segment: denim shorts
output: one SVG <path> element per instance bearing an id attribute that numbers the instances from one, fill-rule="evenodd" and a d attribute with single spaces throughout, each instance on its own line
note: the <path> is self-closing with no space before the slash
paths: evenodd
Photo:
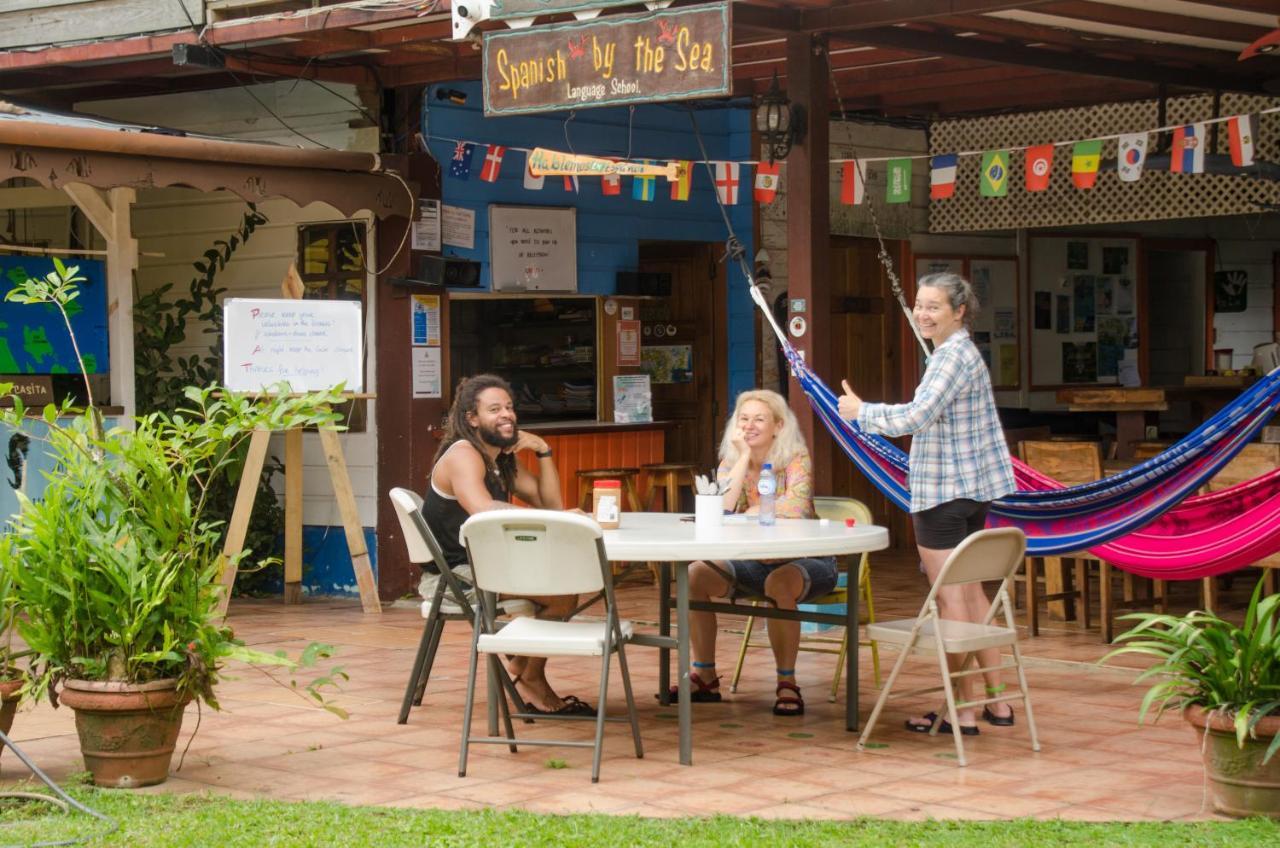
<path id="1" fill-rule="evenodd" d="M 781 567 L 791 565 L 800 568 L 805 587 L 798 602 L 806 602 L 830 593 L 835 589 L 839 577 L 835 557 L 816 558 L 804 558 L 788 561 L 731 560 L 724 563 L 724 569 L 734 581 L 733 593 L 735 597 L 743 595 L 743 589 L 755 595 L 765 596 L 765 582 L 770 573 Z"/>

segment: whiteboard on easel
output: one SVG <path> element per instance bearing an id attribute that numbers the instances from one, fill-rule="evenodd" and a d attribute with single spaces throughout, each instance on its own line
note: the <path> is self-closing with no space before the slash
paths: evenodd
<path id="1" fill-rule="evenodd" d="M 342 384 L 345 391 L 360 392 L 364 390 L 363 363 L 363 318 L 360 303 L 349 301 L 230 298 L 224 301 L 224 385 L 231 391 L 256 392 L 271 390 L 283 382 L 294 392 L 325 390 Z"/>

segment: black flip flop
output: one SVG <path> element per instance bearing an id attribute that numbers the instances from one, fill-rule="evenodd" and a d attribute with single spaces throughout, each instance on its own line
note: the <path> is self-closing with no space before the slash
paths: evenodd
<path id="1" fill-rule="evenodd" d="M 930 723 L 925 725 L 915 724 L 910 718 L 904 722 L 905 728 L 912 732 L 928 734 L 932 725 L 937 719 L 937 713 L 931 712 L 926 714 L 921 718 Z M 968 726 L 960 725 L 961 736 L 976 736 L 981 733 L 977 726 Z M 948 720 L 943 719 L 939 724 L 938 733 L 952 734 L 952 727 Z"/>
<path id="2" fill-rule="evenodd" d="M 1013 726 L 1015 723 L 1014 715 L 1012 709 L 1008 716 L 998 716 L 993 713 L 988 706 L 984 706 L 982 718 L 990 724 L 994 726 L 1000 726 L 1004 727 Z"/>

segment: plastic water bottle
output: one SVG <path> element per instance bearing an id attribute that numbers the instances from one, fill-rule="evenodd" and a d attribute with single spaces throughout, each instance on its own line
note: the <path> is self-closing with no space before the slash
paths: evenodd
<path id="1" fill-rule="evenodd" d="M 758 523 L 763 526 L 775 525 L 775 519 L 776 480 L 770 463 L 765 463 L 762 468 L 757 485 L 757 490 L 759 494 L 759 504 Z"/>

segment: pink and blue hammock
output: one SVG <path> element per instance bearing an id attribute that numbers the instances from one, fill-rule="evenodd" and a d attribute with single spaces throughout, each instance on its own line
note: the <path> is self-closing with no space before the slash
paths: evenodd
<path id="1" fill-rule="evenodd" d="M 1027 534 L 1029 556 L 1067 555 L 1084 550 L 1125 571 L 1152 578 L 1175 580 L 1197 579 L 1238 569 L 1280 552 L 1280 469 L 1221 491 L 1199 495 L 1194 494 L 1240 451 L 1280 409 L 1280 373 L 1279 369 L 1261 379 L 1183 439 L 1158 456 L 1104 480 L 1066 487 L 1014 459 L 1019 491 L 993 504 L 989 526 L 1018 526 Z M 883 437 L 863 432 L 856 423 L 843 420 L 838 413 L 837 396 L 811 371 L 788 342 L 758 290 L 751 285 L 752 297 L 765 315 L 815 413 L 856 466 L 895 506 L 909 511 L 908 455 Z"/>

